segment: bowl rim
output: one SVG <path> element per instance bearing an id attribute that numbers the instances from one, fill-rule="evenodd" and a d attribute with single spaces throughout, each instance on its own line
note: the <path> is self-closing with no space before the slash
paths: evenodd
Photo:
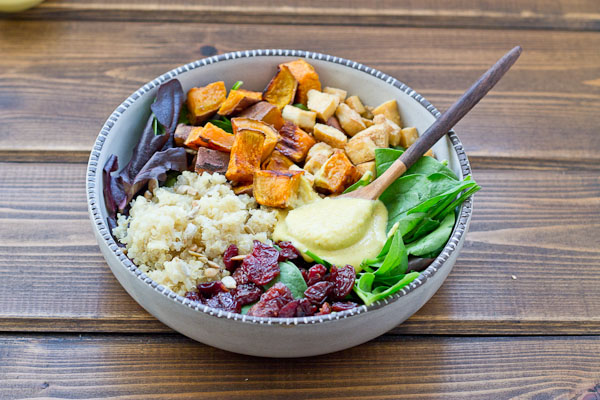
<path id="1" fill-rule="evenodd" d="M 325 315 L 289 318 L 257 317 L 220 310 L 192 301 L 177 294 L 167 287 L 154 281 L 143 272 L 121 251 L 108 229 L 104 210 L 100 209 L 99 197 L 104 191 L 96 186 L 96 180 L 100 181 L 103 167 L 98 164 L 105 140 L 118 120 L 136 100 L 146 93 L 163 83 L 188 71 L 219 62 L 244 58 L 282 56 L 318 60 L 337 64 L 357 70 L 375 77 L 403 92 L 415 100 L 437 119 L 442 114 L 420 94 L 402 82 L 376 69 L 348 59 L 311 51 L 287 49 L 256 49 L 230 52 L 197 60 L 170 70 L 145 84 L 133 93 L 113 111 L 104 124 L 97 137 L 89 158 L 86 175 L 86 188 L 89 213 L 95 228 L 106 245 L 117 258 L 122 266 L 159 294 L 195 311 L 215 317 L 246 323 L 274 325 L 298 325 L 330 322 L 355 316 L 379 309 L 396 301 L 414 291 L 435 275 L 457 248 L 458 244 L 465 233 L 472 213 L 472 196 L 465 200 L 461 206 L 458 217 L 449 240 L 437 258 L 412 282 L 390 297 L 380 300 L 369 306 L 361 305 L 353 309 Z M 448 135 L 459 161 L 463 179 L 471 173 L 471 168 L 462 144 L 455 132 L 451 130 Z"/>

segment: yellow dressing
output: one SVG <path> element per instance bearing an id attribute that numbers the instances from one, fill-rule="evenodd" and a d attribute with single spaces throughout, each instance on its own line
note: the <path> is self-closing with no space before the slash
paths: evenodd
<path id="1" fill-rule="evenodd" d="M 325 198 L 304 205 L 288 212 L 287 216 L 281 218 L 275 228 L 273 239 L 277 241 L 290 241 L 303 253 L 308 250 L 336 265 L 353 265 L 358 272 L 362 260 L 366 258 L 373 258 L 377 256 L 386 241 L 387 211 L 382 202 L 361 199 L 343 198 L 339 199 Z"/>

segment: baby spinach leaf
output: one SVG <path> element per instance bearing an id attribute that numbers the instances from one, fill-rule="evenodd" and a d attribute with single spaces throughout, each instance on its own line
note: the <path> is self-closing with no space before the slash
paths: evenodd
<path id="1" fill-rule="evenodd" d="M 327 261 L 322 259 L 318 256 L 309 250 L 306 250 L 305 253 L 308 256 L 316 262 L 316 263 L 321 264 L 328 268 L 331 267 L 332 264 Z"/>
<path id="2" fill-rule="evenodd" d="M 379 300 L 390 296 L 402 289 L 416 279 L 421 274 L 418 272 L 411 272 L 410 274 L 394 276 L 393 279 L 399 279 L 391 286 L 387 286 L 383 285 L 372 288 L 375 281 L 375 275 L 372 273 L 363 273 L 357 280 L 353 289 L 356 294 L 362 299 L 364 303 L 368 306 Z"/>
<path id="3" fill-rule="evenodd" d="M 450 237 L 455 221 L 455 217 L 454 213 L 449 213 L 442 221 L 437 229 L 416 241 L 406 245 L 407 252 L 412 255 L 426 257 L 439 249 L 444 247 Z"/>
<path id="4" fill-rule="evenodd" d="M 300 103 L 296 103 L 294 104 L 293 105 L 293 106 L 301 109 L 305 111 L 309 111 L 309 110 L 304 104 Z"/>
<path id="5" fill-rule="evenodd" d="M 219 119 L 211 119 L 209 122 L 218 127 L 229 133 L 233 133 L 233 130 L 231 122 L 228 118 L 227 118 L 223 116 Z"/>
<path id="6" fill-rule="evenodd" d="M 272 281 L 265 285 L 266 291 L 276 283 L 280 282 L 286 285 L 290 290 L 294 298 L 304 298 L 304 292 L 307 288 L 307 285 L 300 271 L 296 265 L 290 262 L 279 262 L 280 274 Z"/>
<path id="7" fill-rule="evenodd" d="M 392 240 L 388 252 L 379 267 L 374 273 L 377 276 L 381 275 L 402 274 L 406 272 L 408 259 L 408 255 L 405 246 L 404 246 L 400 232 L 396 231 L 392 237 Z"/>
<path id="8" fill-rule="evenodd" d="M 247 314 L 250 309 L 250 308 L 257 302 L 253 303 L 242 306 L 241 311 L 240 313 L 244 315 Z"/>

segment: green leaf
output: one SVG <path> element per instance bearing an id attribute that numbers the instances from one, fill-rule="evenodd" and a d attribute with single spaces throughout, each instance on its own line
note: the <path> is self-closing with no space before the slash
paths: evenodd
<path id="1" fill-rule="evenodd" d="M 310 111 L 309 110 L 306 106 L 301 103 L 296 103 L 294 104 L 293 105 L 293 106 L 301 109 L 306 111 Z"/>
<path id="2" fill-rule="evenodd" d="M 172 170 L 167 172 L 167 177 L 163 185 L 164 186 L 169 187 L 173 187 L 177 180 L 177 178 L 181 173 L 182 172 Z"/>
<path id="3" fill-rule="evenodd" d="M 382 264 L 374 273 L 377 277 L 379 275 L 400 274 L 404 274 L 406 271 L 408 263 L 408 256 L 407 251 L 403 243 L 401 235 L 399 231 L 396 231 L 393 236 L 391 244 Z"/>
<path id="4" fill-rule="evenodd" d="M 209 122 L 218 127 L 229 133 L 233 133 L 232 125 L 230 120 L 229 119 L 225 117 L 221 117 L 220 119 L 211 119 Z"/>
<path id="5" fill-rule="evenodd" d="M 180 124 L 184 124 L 189 125 L 190 123 L 189 119 L 188 110 L 185 104 L 185 102 L 182 107 L 179 115 L 178 122 Z"/>
<path id="6" fill-rule="evenodd" d="M 250 309 L 256 302 L 255 303 L 249 304 L 242 306 L 241 310 L 241 314 L 245 315 L 246 314 L 247 314 Z"/>
<path id="7" fill-rule="evenodd" d="M 432 157 L 423 156 L 416 163 L 405 172 L 403 176 L 415 174 L 428 175 L 435 173 L 441 173 L 455 180 L 458 180 L 454 172 L 441 162 Z M 384 172 L 403 154 L 404 150 L 389 148 L 379 148 L 375 150 L 377 176 L 380 176 Z"/>
<path id="8" fill-rule="evenodd" d="M 392 278 L 396 279 L 400 277 L 403 277 L 391 286 L 379 286 L 372 288 L 375 281 L 375 275 L 371 273 L 363 273 L 357 280 L 353 289 L 356 294 L 362 299 L 364 303 L 368 306 L 379 300 L 390 296 L 402 289 L 416 279 L 421 274 L 418 272 L 412 272 L 408 274 L 394 277 Z"/>
<path id="9" fill-rule="evenodd" d="M 279 262 L 280 274 L 272 281 L 265 285 L 266 291 L 276 283 L 280 282 L 286 285 L 290 290 L 295 299 L 304 298 L 304 291 L 308 288 L 302 274 L 296 265 L 290 262 Z"/>
<path id="10" fill-rule="evenodd" d="M 343 193 L 343 194 L 351 192 L 361 187 L 368 185 L 373 179 L 373 175 L 371 171 L 367 171 L 361 178 L 361 179 L 356 182 L 352 185 L 347 188 Z"/>
<path id="11" fill-rule="evenodd" d="M 309 250 L 307 250 L 306 249 L 305 254 L 316 262 L 316 263 L 321 264 L 328 268 L 331 267 L 332 264 L 325 260 L 321 258 Z"/>
<path id="12" fill-rule="evenodd" d="M 449 213 L 442 221 L 437 229 L 416 241 L 406 245 L 406 249 L 409 254 L 422 257 L 427 255 L 427 256 L 444 247 L 450 236 L 455 223 L 455 217 L 454 213 Z"/>
<path id="13" fill-rule="evenodd" d="M 236 90 L 240 88 L 242 86 L 244 82 L 242 81 L 236 81 L 231 88 L 231 90 Z"/>

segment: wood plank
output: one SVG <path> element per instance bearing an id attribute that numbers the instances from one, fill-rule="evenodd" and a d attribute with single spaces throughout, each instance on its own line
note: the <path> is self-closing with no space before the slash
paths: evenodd
<path id="1" fill-rule="evenodd" d="M 514 68 L 483 102 L 458 125 L 457 129 L 471 155 L 480 157 L 567 158 L 598 160 L 600 115 L 600 86 L 598 72 L 600 64 L 600 33 L 590 32 L 459 30 L 375 27 L 355 27 L 350 41 L 347 28 L 338 26 L 224 25 L 188 23 L 145 23 L 0 20 L 0 121 L 0 160 L 51 159 L 62 151 L 74 151 L 80 161 L 90 148 L 104 120 L 121 101 L 145 82 L 178 65 L 215 52 L 268 47 L 307 48 L 356 60 L 374 66 L 404 81 L 422 93 L 441 109 L 447 108 L 473 80 L 509 48 L 518 43 L 524 47 L 524 54 Z"/>
<path id="2" fill-rule="evenodd" d="M 569 1 L 565 0 L 541 0 L 509 1 L 481 0 L 474 2 L 459 0 L 410 0 L 399 3 L 391 0 L 382 0 L 372 3 L 356 0 L 337 0 L 325 2 L 317 0 L 306 0 L 301 3 L 292 0 L 276 1 L 253 0 L 247 1 L 236 0 L 230 1 L 214 0 L 204 1 L 200 4 L 186 0 L 179 0 L 166 2 L 134 0 L 126 2 L 111 1 L 63 0 L 42 3 L 39 7 L 17 16 L 21 18 L 44 18 L 137 21 L 167 21 L 217 23 L 234 23 L 323 24 L 395 26 L 410 26 L 494 28 L 563 29 L 600 30 L 600 5 L 594 0 Z"/>
<path id="3" fill-rule="evenodd" d="M 600 395 L 600 337 L 464 338 L 442 337 L 384 337 L 354 348 L 324 356 L 288 360 L 258 358 L 233 354 L 197 343 L 178 335 L 128 336 L 81 335 L 39 336 L 2 335 L 0 341 L 0 391 L 10 398 L 121 398 L 126 399 L 187 398 L 236 399 L 256 398 L 267 399 L 359 399 L 429 399 L 433 398 L 456 399 L 598 399 L 593 394 Z"/>
<path id="4" fill-rule="evenodd" d="M 539 163 L 522 160 L 507 168 L 496 162 L 494 170 L 489 167 L 475 170 L 475 177 L 484 189 L 476 195 L 474 215 L 466 244 L 450 276 L 442 288 L 422 310 L 393 332 L 401 334 L 600 334 L 600 298 L 594 295 L 600 285 L 600 166 L 553 162 Z M 88 220 L 83 187 L 85 164 L 50 164 L 0 163 L 0 307 L 0 330 L 23 331 L 109 331 L 131 332 L 168 330 L 133 301 L 113 278 L 98 249 Z"/>

